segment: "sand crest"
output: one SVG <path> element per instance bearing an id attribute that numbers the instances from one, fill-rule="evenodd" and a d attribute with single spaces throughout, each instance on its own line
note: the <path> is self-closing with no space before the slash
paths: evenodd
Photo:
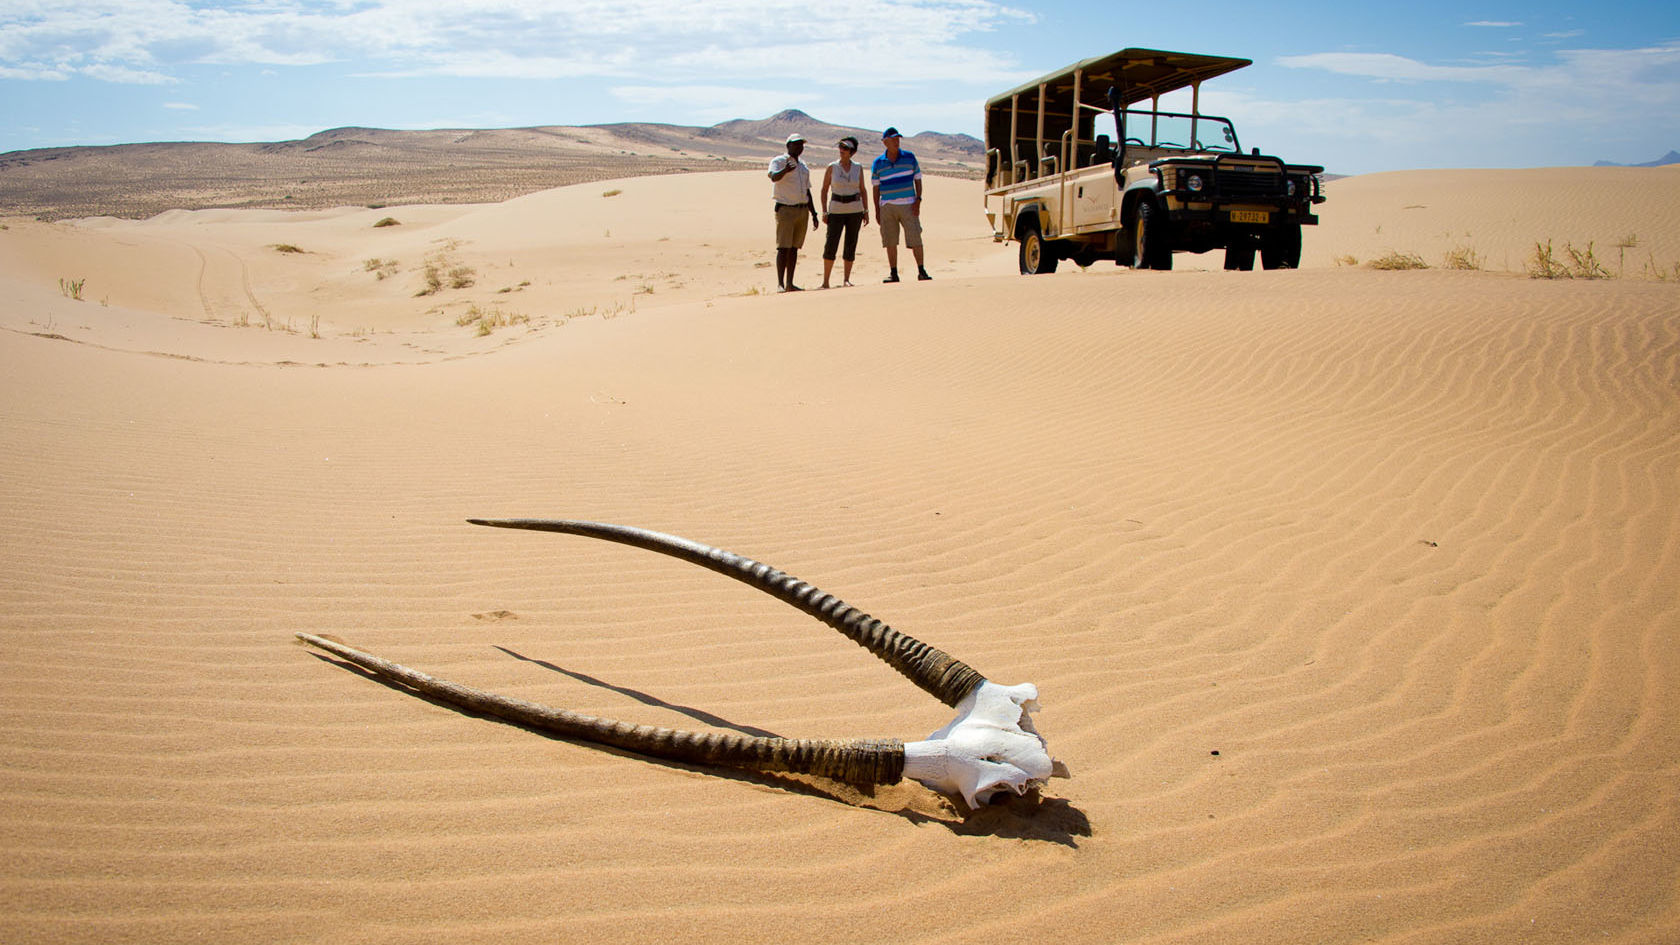
<path id="1" fill-rule="evenodd" d="M 494 205 L 367 211 L 195 211 L 141 221 L 9 222 L 0 235 L 0 506 L 7 510 L 0 578 L 0 904 L 7 942 L 958 941 L 1027 935 L 1079 942 L 1666 942 L 1679 935 L 1680 658 L 1671 640 L 1680 620 L 1680 285 L 1649 278 L 1549 282 L 1502 270 L 1387 272 L 1334 264 L 1380 223 L 1399 249 L 1434 253 L 1391 224 L 1448 194 L 1533 188 L 1453 171 L 1337 181 L 1301 272 L 1222 273 L 1216 258 L 1181 256 L 1170 274 L 1102 266 L 1027 279 L 988 235 L 974 182 L 930 181 L 930 283 L 883 286 L 878 246 L 861 260 L 857 289 L 770 295 L 767 184 L 753 173 L 583 184 Z M 315 657 L 292 634 L 326 633 L 458 682 L 628 721 L 809 736 L 925 736 L 949 713 L 854 645 L 765 596 L 662 556 L 581 539 L 473 528 L 466 517 L 566 516 L 643 525 L 711 542 L 795 573 L 1006 682 L 1038 683 L 1041 728 L 1076 777 L 971 816 L 913 783 L 862 793 L 833 784 L 687 768 L 555 740 L 422 701 Z M 1651 172 L 1660 200 L 1588 221 L 1624 184 L 1609 170 L 1567 172 L 1584 190 L 1566 231 L 1545 208 L 1435 220 L 1500 247 L 1628 232 L 1671 264 L 1680 175 Z M 442 251 L 474 284 L 419 297 L 427 256 Z M 60 291 L 59 279 L 86 279 L 80 302 Z M 478 327 L 495 308 L 526 319 Z M 382 280 L 366 259 L 398 260 Z"/>

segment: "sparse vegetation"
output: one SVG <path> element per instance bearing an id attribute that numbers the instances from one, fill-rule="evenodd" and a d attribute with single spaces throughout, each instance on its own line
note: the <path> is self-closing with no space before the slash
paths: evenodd
<path id="1" fill-rule="evenodd" d="M 373 272 L 380 281 L 396 274 L 399 264 L 397 260 L 391 259 L 384 259 L 376 257 L 363 260 L 364 271 Z"/>
<path id="2" fill-rule="evenodd" d="M 1618 267 L 1617 274 L 1621 277 L 1625 272 L 1625 256 L 1626 250 L 1637 247 L 1640 241 L 1637 234 L 1630 233 L 1619 240 L 1614 244 L 1618 250 Z"/>
<path id="3" fill-rule="evenodd" d="M 284 254 L 304 254 L 306 251 L 295 245 L 284 243 L 274 244 L 271 246 L 275 251 Z"/>
<path id="4" fill-rule="evenodd" d="M 1664 282 L 1673 281 L 1680 282 L 1680 262 L 1674 263 L 1671 268 L 1667 269 L 1656 263 L 1654 256 L 1648 253 L 1648 258 L 1642 270 L 1646 277 L 1658 281 Z"/>
<path id="5" fill-rule="evenodd" d="M 1334 262 L 1337 267 L 1357 267 L 1359 264 L 1359 259 L 1351 254 L 1344 254 L 1339 256 L 1335 257 Z"/>
<path id="6" fill-rule="evenodd" d="M 610 198 L 622 194 L 622 189 L 614 188 L 605 191 L 601 194 L 605 198 Z"/>
<path id="7" fill-rule="evenodd" d="M 1527 269 L 1531 279 L 1577 279 L 1592 280 L 1612 278 L 1611 274 L 1596 257 L 1593 244 L 1590 240 L 1585 250 L 1579 250 L 1567 242 L 1563 251 L 1569 258 L 1567 262 L 1555 256 L 1552 240 L 1548 239 L 1544 244 L 1536 242 L 1535 251 L 1529 262 Z"/>
<path id="8" fill-rule="evenodd" d="M 1418 270 L 1430 268 L 1419 254 L 1399 251 L 1391 251 L 1385 255 L 1375 258 L 1366 263 L 1367 268 L 1389 271 L 1400 270 Z"/>
<path id="9" fill-rule="evenodd" d="M 1444 258 L 1444 268 L 1451 270 L 1481 270 L 1483 266 L 1483 258 L 1475 249 L 1467 245 L 1459 245 L 1448 251 Z"/>
<path id="10" fill-rule="evenodd" d="M 373 228 L 381 228 L 401 225 L 400 221 L 392 217 L 387 216 L 379 220 L 373 224 Z"/>
<path id="11" fill-rule="evenodd" d="M 83 290 L 87 279 L 72 279 L 60 278 L 58 283 L 62 295 L 73 300 L 79 301 L 83 300 Z"/>
<path id="12" fill-rule="evenodd" d="M 442 247 L 426 258 L 422 270 L 423 286 L 416 296 L 429 296 L 441 292 L 445 286 L 455 289 L 468 288 L 476 283 L 476 271 L 473 267 L 462 264 L 453 254 L 460 244 L 455 240 L 444 240 Z"/>
<path id="13" fill-rule="evenodd" d="M 488 311 L 473 303 L 466 312 L 457 318 L 456 324 L 463 327 L 476 324 L 476 334 L 481 337 L 491 334 L 496 328 L 519 324 L 529 324 L 531 320 L 529 315 L 515 312 L 509 312 L 493 305 Z"/>

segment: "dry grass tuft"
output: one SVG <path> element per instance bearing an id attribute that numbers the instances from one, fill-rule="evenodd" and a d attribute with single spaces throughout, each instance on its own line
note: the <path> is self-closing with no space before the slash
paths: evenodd
<path id="1" fill-rule="evenodd" d="M 272 248 L 277 252 L 284 254 L 303 254 L 307 252 L 296 245 L 290 244 L 282 243 L 280 244 L 272 244 Z"/>
<path id="2" fill-rule="evenodd" d="M 1474 249 L 1467 245 L 1461 245 L 1453 248 L 1446 253 L 1444 259 L 1444 268 L 1451 270 L 1463 270 L 1478 271 L 1483 268 L 1483 257 Z"/>
<path id="3" fill-rule="evenodd" d="M 380 228 L 401 225 L 400 221 L 392 217 L 385 217 L 373 224 L 373 228 Z"/>
<path id="4" fill-rule="evenodd" d="M 1428 264 L 1418 254 L 1396 251 L 1392 251 L 1385 255 L 1366 262 L 1368 268 L 1387 271 L 1406 270 L 1420 270 L 1429 268 Z"/>
<path id="5" fill-rule="evenodd" d="M 483 309 L 474 303 L 465 313 L 456 319 L 456 324 L 463 327 L 476 324 L 476 334 L 481 337 L 492 334 L 496 328 L 519 324 L 529 324 L 531 320 L 529 315 L 515 312 L 509 312 L 493 305 L 488 309 Z"/>

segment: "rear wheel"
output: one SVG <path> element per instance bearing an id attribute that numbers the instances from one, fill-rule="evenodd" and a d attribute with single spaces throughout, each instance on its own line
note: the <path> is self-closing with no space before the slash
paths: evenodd
<path id="1" fill-rule="evenodd" d="M 1172 256 L 1168 241 L 1167 224 L 1164 215 L 1153 201 L 1146 199 L 1139 204 L 1133 226 L 1134 248 L 1134 269 L 1170 270 L 1172 266 Z"/>
<path id="2" fill-rule="evenodd" d="M 1046 243 L 1036 220 L 1030 220 L 1023 225 L 1019 241 L 1019 267 L 1021 273 L 1031 275 L 1055 273 L 1059 261 L 1054 247 Z"/>
<path id="3" fill-rule="evenodd" d="M 1299 224 L 1280 228 L 1267 234 L 1261 248 L 1261 256 L 1263 268 L 1268 270 L 1279 269 L 1294 269 L 1299 268 L 1302 244 L 1301 230 Z"/>

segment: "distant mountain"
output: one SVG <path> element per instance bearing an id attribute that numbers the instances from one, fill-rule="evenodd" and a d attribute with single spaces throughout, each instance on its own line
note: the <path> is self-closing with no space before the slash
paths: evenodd
<path id="1" fill-rule="evenodd" d="M 1593 166 L 1639 167 L 1656 167 L 1680 164 L 1680 151 L 1670 150 L 1666 155 L 1654 161 L 1630 165 L 1601 160 L 1596 162 Z"/>
<path id="2" fill-rule="evenodd" d="M 851 135 L 860 141 L 860 155 L 869 156 L 879 149 L 881 130 L 831 124 L 815 118 L 797 109 L 787 109 L 767 118 L 758 120 L 740 119 L 723 122 L 696 132 L 702 138 L 731 138 L 739 140 L 760 140 L 781 145 L 789 134 L 800 133 L 820 147 L 829 147 L 840 138 Z M 904 137 L 904 146 L 922 158 L 961 161 L 965 159 L 980 160 L 984 151 L 982 141 L 969 135 L 923 131 Z"/>
<path id="3" fill-rule="evenodd" d="M 836 156 L 835 141 L 849 134 L 858 138 L 863 162 L 881 153 L 880 131 L 826 123 L 798 110 L 789 108 L 760 120 L 739 119 L 708 127 L 633 122 L 579 126 L 543 126 L 522 128 L 398 130 L 367 127 L 334 127 L 297 140 L 252 143 L 164 142 L 25 150 L 0 154 L 0 216 L 15 214 L 53 219 L 106 215 L 142 218 L 167 210 L 218 207 L 324 208 L 337 206 L 496 202 L 542 189 L 604 179 L 713 170 L 763 169 L 767 161 L 784 151 L 786 136 L 796 131 L 810 139 L 807 161 L 821 168 Z M 928 173 L 975 179 L 983 172 L 983 145 L 972 136 L 924 131 L 904 139 Z"/>

